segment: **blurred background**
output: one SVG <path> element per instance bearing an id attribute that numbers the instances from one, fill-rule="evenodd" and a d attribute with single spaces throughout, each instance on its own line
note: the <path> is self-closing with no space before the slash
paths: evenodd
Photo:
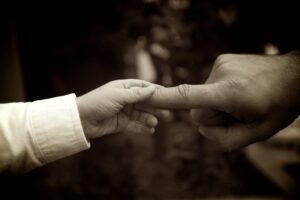
<path id="1" fill-rule="evenodd" d="M 275 54 L 284 53 L 300 48 L 300 32 L 298 28 L 300 16 L 296 1 L 216 0 L 111 0 L 109 1 L 82 1 L 62 4 L 62 2 L 46 1 L 35 3 L 12 1 L 10 5 L 1 5 L 0 32 L 0 102 L 30 101 L 62 95 L 75 92 L 78 96 L 111 80 L 127 78 L 138 78 L 168 86 L 174 86 L 182 83 L 200 84 L 205 81 L 218 54 L 226 53 Z M 103 137 L 92 142 L 92 149 L 56 162 L 26 174 L 13 177 L 1 177 L 0 185 L 1 199 L 16 198 L 47 199 L 125 199 L 179 199 L 296 199 L 299 194 L 300 176 L 300 124 L 299 120 L 269 140 L 238 151 L 227 153 L 221 152 L 216 145 L 208 141 L 200 135 L 190 121 L 188 111 L 183 110 L 174 112 L 171 121 L 161 121 L 154 135 L 117 134 Z"/>

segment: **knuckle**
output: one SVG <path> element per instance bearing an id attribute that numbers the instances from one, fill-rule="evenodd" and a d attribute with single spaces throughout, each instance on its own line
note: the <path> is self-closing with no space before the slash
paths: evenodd
<path id="1" fill-rule="evenodd" d="M 232 54 L 220 54 L 216 59 L 216 63 L 218 64 L 222 64 L 228 62 L 232 56 Z"/>
<path id="2" fill-rule="evenodd" d="M 225 85 L 227 88 L 232 90 L 233 91 L 241 92 L 241 91 L 245 94 L 250 92 L 249 89 L 249 87 L 252 83 L 252 81 L 248 79 L 244 78 L 232 78 L 234 79 L 229 79 L 227 80 Z"/>
<path id="3" fill-rule="evenodd" d="M 218 73 L 224 75 L 222 74 L 227 74 L 232 68 L 231 62 L 232 58 L 233 55 L 231 54 L 222 54 L 218 56 L 214 64 L 214 68 Z"/>
<path id="4" fill-rule="evenodd" d="M 235 79 L 231 79 L 227 81 L 227 87 L 231 88 L 229 89 L 239 90 L 244 89 L 244 86 L 241 81 Z"/>
<path id="5" fill-rule="evenodd" d="M 224 60 L 226 56 L 226 54 L 222 54 L 218 55 L 215 62 L 218 63 L 222 63 Z"/>
<path id="6" fill-rule="evenodd" d="M 187 99 L 189 98 L 190 89 L 190 85 L 186 84 L 182 84 L 178 86 L 177 89 L 179 94 L 182 98 Z"/>

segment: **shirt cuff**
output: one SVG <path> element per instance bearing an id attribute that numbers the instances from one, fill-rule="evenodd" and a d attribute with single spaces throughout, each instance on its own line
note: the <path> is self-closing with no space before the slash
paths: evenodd
<path id="1" fill-rule="evenodd" d="M 30 115 L 29 117 L 32 131 L 30 131 L 32 139 L 35 144 L 35 152 L 42 164 L 48 163 L 73 154 L 89 148 L 91 143 L 87 140 L 83 131 L 77 106 L 75 93 L 68 95 L 49 99 L 36 101 L 29 104 L 29 111 Z"/>

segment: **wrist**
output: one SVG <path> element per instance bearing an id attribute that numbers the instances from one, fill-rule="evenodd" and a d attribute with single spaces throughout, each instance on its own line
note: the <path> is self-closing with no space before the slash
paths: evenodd
<path id="1" fill-rule="evenodd" d="M 76 102 L 79 114 L 82 127 L 82 128 L 87 139 L 91 139 L 92 138 L 90 132 L 89 130 L 88 132 L 88 125 L 87 120 L 88 122 L 86 115 L 84 107 L 85 107 L 83 102 L 82 101 L 81 97 L 76 97 Z"/>

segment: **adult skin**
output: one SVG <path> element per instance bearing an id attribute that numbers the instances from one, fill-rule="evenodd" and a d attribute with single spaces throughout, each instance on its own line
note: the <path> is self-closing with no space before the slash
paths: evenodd
<path id="1" fill-rule="evenodd" d="M 252 143 L 266 139 L 270 137 L 287 126 L 299 115 L 300 99 L 300 56 L 299 52 L 292 52 L 287 54 L 271 56 L 255 55 L 248 55 L 228 54 L 220 55 L 216 60 L 207 81 L 202 85 L 187 85 L 185 84 L 170 88 L 157 88 L 152 98 L 148 102 L 148 104 L 164 108 L 187 109 L 191 109 L 191 116 L 193 120 L 198 126 L 199 132 L 209 139 L 213 140 L 219 143 L 221 147 L 228 151 L 243 147 Z"/>

